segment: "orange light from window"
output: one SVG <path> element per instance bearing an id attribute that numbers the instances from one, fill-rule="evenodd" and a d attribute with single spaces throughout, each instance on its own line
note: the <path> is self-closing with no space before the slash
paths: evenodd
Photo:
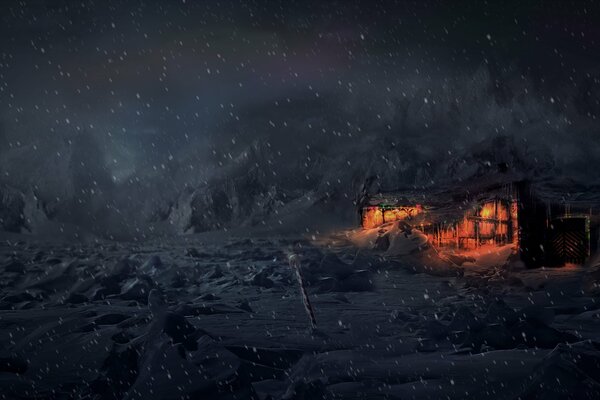
<path id="1" fill-rule="evenodd" d="M 388 222 L 390 222 L 409 219 L 423 212 L 423 208 L 419 206 L 411 207 L 406 207 L 402 206 L 396 207 L 388 207 L 384 208 L 377 206 L 369 206 L 362 209 L 362 224 L 363 228 L 368 229 L 374 228 Z"/>
<path id="2" fill-rule="evenodd" d="M 494 217 L 496 205 L 495 202 L 489 202 L 484 204 L 480 212 L 480 216 L 483 218 L 492 218 Z"/>

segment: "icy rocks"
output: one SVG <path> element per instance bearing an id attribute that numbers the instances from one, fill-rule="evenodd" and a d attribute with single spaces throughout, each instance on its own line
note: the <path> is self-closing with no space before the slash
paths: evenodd
<path id="1" fill-rule="evenodd" d="M 600 399 L 600 345 L 594 342 L 586 341 L 574 343 L 570 345 L 562 344 L 557 345 L 544 359 L 537 367 L 532 377 L 531 381 L 521 393 L 518 398 L 531 400 L 586 399 Z"/>
<path id="2" fill-rule="evenodd" d="M 339 259 L 339 257 L 333 253 L 325 253 L 319 262 L 314 261 L 310 261 L 303 265 L 302 272 L 305 280 L 310 287 L 315 287 L 318 292 L 353 292 L 370 291 L 374 289 L 371 270 L 361 269 L 360 263 L 348 264 Z"/>
<path id="3" fill-rule="evenodd" d="M 211 293 L 208 293 L 200 297 L 201 300 L 206 301 L 213 301 L 218 300 L 221 298 Z"/>
<path id="4" fill-rule="evenodd" d="M 519 311 L 519 317 L 527 321 L 544 325 L 550 325 L 554 320 L 554 311 L 551 309 L 536 305 L 532 305 L 524 308 Z"/>
<path id="5" fill-rule="evenodd" d="M 36 299 L 36 298 L 29 293 L 27 292 L 20 292 L 22 293 L 11 294 L 13 295 L 8 295 L 2 298 L 2 302 L 13 303 L 20 303 L 28 301 L 32 301 Z"/>
<path id="6" fill-rule="evenodd" d="M 85 295 L 78 293 L 71 293 L 67 298 L 64 303 L 75 304 L 80 304 L 88 302 L 89 299 Z"/>
<path id="7" fill-rule="evenodd" d="M 148 299 L 148 295 L 153 287 L 155 286 L 152 280 L 148 277 L 142 275 L 128 280 L 123 283 L 119 297 L 124 300 L 135 300 L 144 303 Z"/>
<path id="8" fill-rule="evenodd" d="M 484 347 L 498 349 L 510 349 L 520 346 L 544 348 L 551 348 L 560 343 L 566 343 L 576 341 L 575 337 L 569 333 L 561 332 L 547 325 L 552 322 L 553 314 L 550 310 L 535 306 L 526 307 L 518 313 L 500 300 L 491 303 L 484 317 L 479 317 L 466 307 L 460 307 L 454 314 L 451 321 L 447 326 L 436 321 L 432 322 L 421 323 L 421 335 L 432 338 L 442 339 L 447 331 L 447 337 L 454 343 L 469 348 L 477 352 L 481 351 Z"/>
<path id="9" fill-rule="evenodd" d="M 3 230 L 13 232 L 20 232 L 26 228 L 26 223 L 24 215 L 25 202 L 23 194 L 14 189 L 11 188 L 4 185 L 0 185 L 0 229 Z"/>
<path id="10" fill-rule="evenodd" d="M 247 300 L 244 300 L 240 302 L 237 307 L 242 310 L 250 313 L 254 313 L 254 311 Z"/>
<path id="11" fill-rule="evenodd" d="M 218 279 L 223 277 L 224 275 L 222 270 L 220 266 L 218 264 L 214 269 L 212 273 L 208 276 L 208 279 Z"/>
<path id="12" fill-rule="evenodd" d="M 157 289 L 153 289 L 149 292 L 147 302 L 149 310 L 154 317 L 158 316 L 162 313 L 166 312 L 167 306 L 164 298 L 161 292 Z"/>
<path id="13" fill-rule="evenodd" d="M 191 248 L 187 248 L 185 252 L 185 256 L 195 258 L 201 258 L 206 256 L 206 254 L 199 251 L 195 248 L 193 247 L 189 247 Z"/>
<path id="14" fill-rule="evenodd" d="M 349 276 L 343 279 L 337 281 L 332 291 L 341 292 L 355 292 L 370 291 L 374 290 L 374 285 L 372 279 L 372 273 L 367 270 L 360 270 L 353 273 Z"/>
<path id="15" fill-rule="evenodd" d="M 226 346 L 227 349 L 244 361 L 255 364 L 256 366 L 260 365 L 274 369 L 281 371 L 276 374 L 284 377 L 286 375 L 282 372 L 293 366 L 303 355 L 304 351 L 298 349 L 286 348 L 272 348 L 260 347 L 238 346 Z"/>
<path id="16" fill-rule="evenodd" d="M 123 314 L 113 313 L 109 313 L 102 315 L 93 320 L 96 325 L 115 325 L 129 318 L 129 316 Z"/>
<path id="17" fill-rule="evenodd" d="M 456 311 L 452 320 L 449 325 L 449 329 L 453 331 L 463 331 L 478 330 L 483 327 L 483 322 L 477 317 L 466 307 L 461 307 Z"/>
<path id="18" fill-rule="evenodd" d="M 109 280 L 116 280 L 114 281 L 122 280 L 134 273 L 136 269 L 136 265 L 134 261 L 128 258 L 124 258 L 119 260 L 115 263 L 106 267 L 102 270 L 100 274 L 100 278 L 105 278 Z"/>
<path id="19" fill-rule="evenodd" d="M 152 255 L 147 261 L 143 263 L 141 269 L 145 271 L 152 272 L 163 267 L 163 263 L 161 259 L 158 255 Z"/>
<path id="20" fill-rule="evenodd" d="M 349 276 L 341 280 L 331 277 L 324 277 L 311 284 L 311 287 L 315 287 L 318 293 L 339 292 L 361 292 L 374 290 L 374 285 L 371 278 L 372 274 L 370 271 L 363 270 L 361 271 L 357 271 Z"/>
<path id="21" fill-rule="evenodd" d="M 493 302 L 488 308 L 487 313 L 485 317 L 485 321 L 490 324 L 498 323 L 501 324 L 512 325 L 518 321 L 518 316 L 516 312 L 511 308 L 502 300 L 498 300 Z"/>
<path id="22" fill-rule="evenodd" d="M 308 381 L 301 380 L 293 382 L 289 386 L 281 399 L 286 400 L 322 399 L 326 398 L 327 391 L 324 382 L 319 379 Z"/>
<path id="23" fill-rule="evenodd" d="M 103 268 L 97 276 L 96 279 L 98 285 L 90 289 L 87 293 L 88 297 L 94 300 L 100 300 L 112 295 L 116 295 L 121 293 L 122 289 L 121 290 L 122 283 L 127 281 L 136 271 L 136 264 L 130 259 L 125 258 L 120 260 L 113 264 Z"/>
<path id="24" fill-rule="evenodd" d="M 116 399 L 122 398 L 126 392 L 136 379 L 138 372 L 138 353 L 136 348 L 132 346 L 113 346 L 107 356 L 102 366 L 99 376 L 90 385 L 93 393 L 97 394 L 99 398 Z"/>
<path id="25" fill-rule="evenodd" d="M 37 279 L 30 279 L 24 284 L 24 288 L 38 289 L 49 292 L 63 292 L 72 287 L 79 279 L 76 269 L 79 265 L 75 260 L 74 262 L 58 264 L 47 269 L 41 277 Z"/>
<path id="26" fill-rule="evenodd" d="M 516 342 L 524 344 L 530 347 L 551 348 L 560 343 L 576 342 L 576 337 L 571 334 L 559 331 L 553 328 L 535 321 L 520 321 L 509 329 L 515 338 Z"/>
<path id="27" fill-rule="evenodd" d="M 1 312 L 0 324 L 4 330 L 0 345 L 22 350 L 13 356 L 28 362 L 26 370 L 1 363 L 13 353 L 0 353 L 0 397 L 13 398 L 47 397 L 51 390 L 65 390 L 57 382 L 69 383 L 68 397 L 97 399 L 172 398 L 240 399 L 255 396 L 260 399 L 303 398 L 336 398 L 485 397 L 485 391 L 502 398 L 516 398 L 520 385 L 527 385 L 533 367 L 554 345 L 575 340 L 554 328 L 588 335 L 597 324 L 597 310 L 592 299 L 569 300 L 579 295 L 579 286 L 560 285 L 566 296 L 554 296 L 554 286 L 538 292 L 494 290 L 489 294 L 463 287 L 464 280 L 406 273 L 418 257 L 428 254 L 427 250 L 392 261 L 365 249 L 357 255 L 353 249 L 321 248 L 306 242 L 297 252 L 302 259 L 302 271 L 310 280 L 307 289 L 315 307 L 320 331 L 307 330 L 293 269 L 278 255 L 287 247 L 276 240 L 262 244 L 260 253 L 237 247 L 211 251 L 210 258 L 192 259 L 185 255 L 187 242 L 173 246 L 161 240 L 158 245 L 132 244 L 130 249 L 99 247 L 105 255 L 96 258 L 94 249 L 87 249 L 82 258 L 80 246 L 28 248 L 26 244 L 11 243 L 0 257 L 0 282 L 17 282 L 16 287 L 4 284 L 0 304 L 11 312 Z M 58 271 L 67 272 L 67 281 L 77 279 L 65 292 L 53 293 L 53 280 L 64 286 Z M 273 290 L 248 284 L 259 273 L 274 283 Z M 24 263 L 25 273 L 7 272 L 4 268 L 11 259 Z M 584 316 L 565 315 L 565 306 L 591 310 Z M 586 373 L 575 377 L 591 383 L 592 366 L 576 366 Z M 523 306 L 532 302 L 555 309 L 557 324 L 545 307 Z M 162 288 L 174 304 L 169 307 L 156 288 Z M 158 255 L 162 263 L 146 262 L 152 253 Z M 61 261 L 53 266 L 44 262 L 51 256 Z M 382 290 L 372 293 L 358 293 L 375 287 Z M 41 287 L 24 288 L 43 279 Z M 256 238 L 244 246 L 258 246 Z M 76 258 L 71 269 L 62 269 Z M 156 269 L 153 276 L 143 268 Z M 393 267 L 406 262 L 401 271 Z M 260 257 L 252 263 L 246 257 Z M 510 306 L 496 299 L 505 298 Z M 13 255 L 15 248 L 24 254 Z M 475 351 L 488 353 L 472 356 Z M 149 302 L 148 310 L 140 305 Z"/>
<path id="28" fill-rule="evenodd" d="M 197 344 L 194 336 L 196 329 L 181 315 L 169 312 L 165 316 L 163 331 L 171 338 L 173 344 L 182 344 L 187 351 L 192 351 L 197 349 Z"/>
<path id="29" fill-rule="evenodd" d="M 339 280 L 342 280 L 348 277 L 354 273 L 354 268 L 340 260 L 338 256 L 333 253 L 326 253 L 321 260 L 317 267 L 315 264 L 310 270 L 311 273 L 318 275 L 326 276 L 330 276 L 335 278 Z"/>
<path id="30" fill-rule="evenodd" d="M 438 340 L 447 338 L 449 332 L 449 328 L 440 322 L 435 320 L 429 320 L 422 325 L 422 329 L 419 333 L 423 336 L 434 339 Z"/>
<path id="31" fill-rule="evenodd" d="M 591 294 L 600 294 L 600 265 L 594 265 L 594 267 L 590 269 L 590 271 L 584 276 L 583 281 L 583 287 L 585 291 Z"/>
<path id="32" fill-rule="evenodd" d="M 187 398 L 232 398 L 231 388 L 235 387 L 238 398 L 255 398 L 250 385 L 244 382 L 240 369 L 241 363 L 239 358 L 207 336 L 202 336 L 197 342 L 197 348 L 190 351 L 188 357 L 182 358 L 179 347 L 171 345 L 171 340 L 166 341 L 160 337 L 153 338 L 146 351 L 141 357 L 139 367 L 139 375 L 124 397 L 129 400 L 154 398 L 165 400 Z"/>
<path id="33" fill-rule="evenodd" d="M 394 322 L 405 323 L 411 321 L 415 321 L 417 318 L 417 316 L 408 313 L 401 310 L 393 310 L 390 314 L 390 321 Z"/>
<path id="34" fill-rule="evenodd" d="M 25 266 L 21 261 L 12 259 L 14 260 L 12 260 L 8 261 L 3 267 L 5 272 L 13 273 L 22 274 L 25 272 Z"/>
<path id="35" fill-rule="evenodd" d="M 489 324 L 479 331 L 471 331 L 462 344 L 463 347 L 469 347 L 475 351 L 480 351 L 484 346 L 495 349 L 509 349 L 514 348 L 517 344 L 517 342 L 514 335 L 508 328 L 501 324 Z"/>
<path id="36" fill-rule="evenodd" d="M 25 360 L 13 354 L 10 354 L 0 349 L 0 373 L 7 373 L 23 375 L 27 371 L 28 367 L 28 362 Z"/>
<path id="37" fill-rule="evenodd" d="M 274 281 L 268 277 L 270 274 L 268 270 L 262 270 L 254 275 L 251 279 L 250 282 L 251 285 L 260 287 L 265 288 L 273 288 L 275 285 Z"/>
<path id="38" fill-rule="evenodd" d="M 162 294 L 156 289 L 152 289 L 149 294 L 147 302 L 149 310 L 152 315 L 152 320 L 148 335 L 150 340 L 156 340 L 161 333 L 165 334 L 170 338 L 172 345 L 179 345 L 178 350 L 181 357 L 186 358 L 185 351 L 192 351 L 197 350 L 196 333 L 203 335 L 203 331 L 196 330 L 194 326 L 190 324 L 184 316 L 179 313 L 173 312 L 169 310 Z"/>

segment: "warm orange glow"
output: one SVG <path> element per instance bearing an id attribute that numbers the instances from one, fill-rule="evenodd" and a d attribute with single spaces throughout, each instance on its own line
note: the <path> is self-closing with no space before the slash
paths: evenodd
<path id="1" fill-rule="evenodd" d="M 512 200 L 510 206 L 510 217 L 512 226 L 512 230 L 511 235 L 513 242 L 517 247 L 520 245 L 519 242 L 520 238 L 519 237 L 518 211 L 518 204 L 516 200 Z"/>
<path id="2" fill-rule="evenodd" d="M 516 203 L 502 200 L 491 200 L 480 204 L 476 209 L 466 213 L 461 221 L 453 224 L 436 226 L 428 234 L 430 241 L 437 246 L 451 246 L 467 250 L 472 250 L 484 245 L 493 245 L 518 244 L 517 210 Z"/>
<path id="3" fill-rule="evenodd" d="M 480 214 L 482 218 L 493 218 L 495 215 L 495 204 L 491 202 L 484 204 L 481 210 Z"/>
<path id="4" fill-rule="evenodd" d="M 362 212 L 362 224 L 363 228 L 367 229 L 374 228 L 383 224 L 383 214 L 380 208 L 375 206 L 376 207 L 365 207 Z"/>
<path id="5" fill-rule="evenodd" d="M 419 205 L 415 206 L 406 207 L 402 206 L 394 207 L 369 206 L 362 209 L 362 226 L 366 229 L 374 228 L 383 224 L 383 223 L 409 219 L 423 212 L 422 206 Z"/>
<path id="6" fill-rule="evenodd" d="M 436 231 L 432 234 L 428 235 L 430 241 L 439 246 L 451 246 L 456 245 L 457 241 L 458 233 L 458 226 L 453 225 L 438 227 Z"/>
<path id="7" fill-rule="evenodd" d="M 563 266 L 563 268 L 570 269 L 576 269 L 581 266 L 575 263 L 565 263 Z"/>

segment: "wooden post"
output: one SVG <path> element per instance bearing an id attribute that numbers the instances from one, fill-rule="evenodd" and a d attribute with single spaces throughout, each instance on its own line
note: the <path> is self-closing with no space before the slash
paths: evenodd
<path id="1" fill-rule="evenodd" d="M 497 237 L 497 228 L 499 224 L 498 211 L 498 204 L 499 200 L 497 197 L 494 202 L 494 218 L 495 222 L 492 224 L 493 238 L 495 244 L 499 244 L 499 241 Z"/>
<path id="2" fill-rule="evenodd" d="M 479 222 L 478 220 L 474 220 L 474 224 L 475 238 L 475 248 L 478 248 L 479 246 Z"/>
<path id="3" fill-rule="evenodd" d="M 288 257 L 290 267 L 294 270 L 298 283 L 303 304 L 311 325 L 312 329 L 316 329 L 317 325 L 313 307 L 312 306 L 309 299 L 307 290 L 301 272 L 301 267 L 299 259 L 295 254 L 290 254 Z"/>
<path id="4" fill-rule="evenodd" d="M 455 230 L 456 244 L 456 248 L 459 249 L 460 247 L 459 229 L 458 228 L 459 224 L 455 224 Z"/>

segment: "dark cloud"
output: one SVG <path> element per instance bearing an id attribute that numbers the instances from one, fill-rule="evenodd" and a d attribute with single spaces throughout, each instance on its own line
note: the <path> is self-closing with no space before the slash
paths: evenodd
<path id="1" fill-rule="evenodd" d="M 185 188 L 231 173 L 251 148 L 258 149 L 271 169 L 280 173 L 271 179 L 278 184 L 302 188 L 307 173 L 319 181 L 332 158 L 374 139 L 403 144 L 409 149 L 403 162 L 417 164 L 466 150 L 473 144 L 501 134 L 549 147 L 553 156 L 570 171 L 585 172 L 580 160 L 597 163 L 598 71 L 594 55 L 598 54 L 598 9 L 593 2 L 369 1 L 287 1 L 249 2 L 227 1 L 46 1 L 3 2 L 0 6 L 0 109 L 3 181 L 18 187 L 36 186 L 45 197 L 75 198 L 95 181 L 105 195 L 98 204 L 138 201 L 174 196 Z M 93 155 L 93 162 L 81 166 L 86 151 Z M 318 169 L 306 159 L 320 161 Z M 50 165 L 56 173 L 47 176 Z"/>

